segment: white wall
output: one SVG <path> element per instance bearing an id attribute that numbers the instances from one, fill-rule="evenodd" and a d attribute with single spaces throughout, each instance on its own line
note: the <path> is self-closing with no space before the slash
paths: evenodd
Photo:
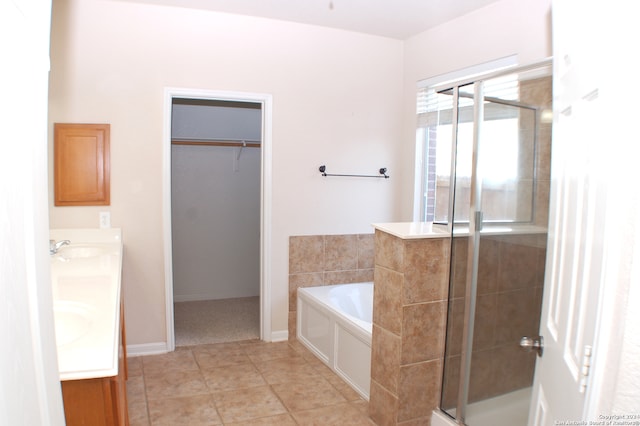
<path id="1" fill-rule="evenodd" d="M 416 85 L 418 81 L 512 55 L 517 55 L 519 64 L 532 63 L 551 56 L 551 0 L 502 0 L 434 28 L 405 41 L 403 103 L 404 116 L 403 129 L 404 135 L 401 154 L 404 163 L 400 199 L 402 220 L 411 220 L 413 204 L 414 169 L 413 164 L 415 150 L 416 106 Z"/>
<path id="2" fill-rule="evenodd" d="M 0 1 L 0 53 L 4 66 L 0 67 L 0 92 L 3 100 L 0 104 L 0 132 L 3 138 L 0 149 L 0 336 L 3 345 L 0 354 L 0 425 L 65 425 L 59 379 L 53 322 L 52 293 L 49 268 L 47 198 L 47 103 L 49 30 L 51 2 Z"/>
<path id="3" fill-rule="evenodd" d="M 361 34 L 292 23 L 188 9 L 103 0 L 60 0 L 55 3 L 53 18 L 50 111 L 52 122 L 111 122 L 112 184 L 112 225 L 123 228 L 125 245 L 124 282 L 129 341 L 134 344 L 165 341 L 165 314 L 162 239 L 162 97 L 165 86 L 273 94 L 273 188 L 272 295 L 272 331 L 287 330 L 288 237 L 292 235 L 358 233 L 373 232 L 369 223 L 412 219 L 413 161 L 415 122 L 415 82 L 434 75 L 516 53 L 524 63 L 549 56 L 549 0 L 503 0 L 403 42 Z M 51 222 L 54 227 L 98 226 L 99 207 L 51 208 Z M 335 173 L 376 173 L 378 168 L 387 166 L 391 179 L 322 178 L 316 169 L 322 164 Z"/>
<path id="4" fill-rule="evenodd" d="M 50 122 L 111 122 L 111 226 L 123 228 L 125 252 L 123 281 L 129 344 L 143 344 L 166 341 L 162 213 L 162 140 L 164 87 L 176 87 L 272 94 L 273 98 L 272 255 L 271 274 L 272 332 L 286 331 L 288 315 L 288 241 L 289 235 L 373 232 L 370 223 L 398 220 L 400 207 L 395 194 L 400 192 L 401 181 L 396 178 L 403 166 L 396 152 L 401 133 L 402 41 L 312 26 L 203 11 L 106 0 L 56 0 L 53 13 Z M 51 207 L 51 227 L 97 227 L 99 207 L 73 207 L 57 208 Z M 374 173 L 383 166 L 388 168 L 391 179 L 356 179 L 322 178 L 316 168 L 323 163 L 333 172 Z"/>
<path id="5" fill-rule="evenodd" d="M 103 0 L 60 0 L 55 3 L 53 18 L 50 111 L 52 122 L 109 122 L 112 126 L 112 206 L 112 225 L 123 228 L 125 245 L 124 281 L 129 342 L 136 344 L 165 341 L 165 312 L 162 243 L 162 99 L 164 86 L 273 94 L 273 228 L 271 277 L 272 331 L 287 330 L 288 237 L 292 235 L 358 233 L 373 232 L 370 223 L 411 219 L 412 208 L 415 117 L 415 84 L 419 80 L 481 62 L 517 53 L 523 63 L 550 56 L 549 0 L 503 0 L 402 42 L 368 35 L 285 22 L 187 9 Z M 99 207 L 51 208 L 51 222 L 54 227 L 98 226 Z M 323 163 L 334 173 L 376 173 L 378 168 L 387 166 L 391 179 L 322 178 L 316 169 Z"/>

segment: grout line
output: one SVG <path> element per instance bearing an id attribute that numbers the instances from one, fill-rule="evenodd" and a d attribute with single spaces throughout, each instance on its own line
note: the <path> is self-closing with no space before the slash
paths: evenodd
<path id="1" fill-rule="evenodd" d="M 332 403 L 319 407 L 302 410 L 300 412 L 308 411 L 321 408 L 347 404 L 351 406 L 355 403 L 361 403 L 364 399 L 350 400 L 329 380 L 306 355 L 314 356 L 305 348 L 294 344 L 289 341 L 276 350 L 273 358 L 267 356 L 265 360 L 260 358 L 260 354 L 269 353 L 270 348 L 265 352 L 261 352 L 260 348 L 252 350 L 251 345 L 271 345 L 271 343 L 262 342 L 256 343 L 241 343 L 251 341 L 242 341 L 240 342 L 230 342 L 245 355 L 248 361 L 240 364 L 250 364 L 258 373 L 270 391 L 279 401 L 286 412 L 278 415 L 287 414 L 295 424 L 299 424 L 293 412 L 285 403 L 270 383 L 266 379 L 262 371 L 258 366 L 257 361 L 275 361 L 292 357 L 300 358 L 305 366 L 309 366 L 318 378 L 329 385 L 342 399 L 340 402 Z M 213 392 L 208 384 L 203 373 L 203 367 L 198 360 L 193 349 L 199 346 L 209 346 L 208 344 L 185 347 L 181 350 L 188 350 L 207 389 L 206 395 L 211 396 L 216 413 L 222 424 L 226 424 L 222 416 L 215 398 L 213 398 L 214 393 L 223 393 L 228 391 Z M 144 357 L 140 358 L 146 416 L 148 425 L 152 425 L 152 421 L 147 393 L 146 378 Z M 277 415 L 267 415 L 249 420 L 266 419 Z M 339 376 L 332 372 L 333 377 L 342 380 Z M 233 389 L 228 392 L 236 391 L 240 389 Z M 227 349 L 220 349 L 222 353 Z M 360 411 L 361 407 L 355 407 Z M 257 356 L 252 358 L 252 354 Z M 284 353 L 279 354 L 280 350 Z"/>

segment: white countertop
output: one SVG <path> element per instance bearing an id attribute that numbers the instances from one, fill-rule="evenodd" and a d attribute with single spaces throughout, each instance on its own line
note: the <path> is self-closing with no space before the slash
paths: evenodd
<path id="1" fill-rule="evenodd" d="M 108 229 L 56 229 L 50 231 L 50 238 L 57 241 L 70 240 L 71 244 L 62 246 L 56 254 L 50 256 L 51 273 L 60 380 L 71 380 L 114 376 L 118 374 L 118 360 L 120 325 L 120 302 L 122 259 L 123 248 L 121 230 L 114 228 Z"/>
<path id="2" fill-rule="evenodd" d="M 378 230 L 382 231 L 403 239 L 441 238 L 450 236 L 450 231 L 446 225 L 441 225 L 430 222 L 394 222 L 392 223 L 377 223 L 373 224 L 373 227 Z"/>
<path id="3" fill-rule="evenodd" d="M 391 223 L 376 223 L 371 225 L 376 229 L 390 234 L 403 239 L 411 239 L 440 238 L 449 237 L 451 233 L 447 225 L 435 224 L 431 222 L 393 222 Z M 526 224 L 492 225 L 485 224 L 481 232 L 482 235 L 528 234 L 541 234 L 547 232 L 546 228 L 538 226 Z M 463 236 L 468 235 L 468 227 L 455 225 L 454 236 Z"/>

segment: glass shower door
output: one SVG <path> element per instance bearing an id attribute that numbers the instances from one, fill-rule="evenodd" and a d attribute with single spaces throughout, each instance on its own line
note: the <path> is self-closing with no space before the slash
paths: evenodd
<path id="1" fill-rule="evenodd" d="M 522 336 L 536 337 L 539 325 L 546 252 L 546 219 L 548 208 L 548 173 L 550 137 L 550 125 L 541 125 L 539 105 L 550 102 L 550 77 L 524 79 L 522 74 L 514 74 L 451 89 L 452 96 L 457 94 L 458 117 L 450 281 L 449 311 L 441 408 L 450 415 L 470 426 L 497 425 L 526 425 L 537 352 L 523 349 L 519 344 Z M 469 109 L 473 109 L 473 117 L 469 117 Z"/>
<path id="2" fill-rule="evenodd" d="M 519 100 L 499 98 L 501 85 L 491 80 L 482 83 L 483 109 L 478 131 L 477 150 L 477 163 L 475 179 L 477 197 L 472 206 L 476 223 L 469 241 L 475 240 L 473 266 L 476 270 L 473 277 L 467 277 L 467 284 L 474 287 L 475 310 L 470 348 L 470 364 L 466 420 L 469 425 L 482 425 L 490 418 L 490 424 L 526 425 L 535 364 L 536 353 L 519 347 L 522 336 L 538 336 L 546 248 L 546 228 L 534 226 L 537 109 Z"/>

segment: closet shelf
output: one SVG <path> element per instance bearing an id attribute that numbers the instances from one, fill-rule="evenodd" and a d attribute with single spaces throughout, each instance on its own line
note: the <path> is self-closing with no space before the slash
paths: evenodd
<path id="1" fill-rule="evenodd" d="M 176 138 L 171 141 L 172 145 L 217 146 L 245 147 L 252 148 L 261 148 L 260 140 L 240 140 L 218 139 L 192 139 Z"/>

